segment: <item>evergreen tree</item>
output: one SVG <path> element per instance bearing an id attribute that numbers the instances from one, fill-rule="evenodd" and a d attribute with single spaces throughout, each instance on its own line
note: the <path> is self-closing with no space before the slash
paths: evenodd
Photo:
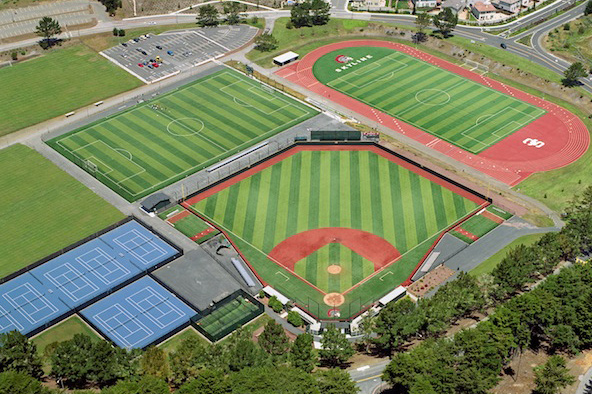
<path id="1" fill-rule="evenodd" d="M 329 325 L 324 330 L 321 342 L 322 348 L 319 352 L 320 358 L 323 363 L 332 367 L 338 366 L 343 364 L 355 353 L 350 343 L 344 334 L 339 331 L 334 325 Z"/>
<path id="2" fill-rule="evenodd" d="M 53 40 L 55 36 L 61 34 L 61 27 L 58 21 L 49 17 L 43 17 L 39 22 L 36 28 L 35 33 L 40 36 L 43 37 L 45 42 L 49 44 Z"/>
<path id="3" fill-rule="evenodd" d="M 442 34 L 446 38 L 452 31 L 456 26 L 458 22 L 458 15 L 453 12 L 451 8 L 445 8 L 438 14 L 433 16 L 433 22 L 436 27 Z"/>
<path id="4" fill-rule="evenodd" d="M 566 363 L 564 358 L 560 356 L 551 356 L 544 365 L 535 368 L 535 381 L 536 387 L 534 392 L 537 394 L 558 394 L 562 389 L 575 382 L 575 378 L 571 375 L 566 367 Z"/>
<path id="5" fill-rule="evenodd" d="M 573 86 L 577 84 L 578 79 L 584 77 L 588 76 L 588 72 L 582 63 L 578 62 L 574 62 L 569 68 L 564 71 L 564 78 L 562 82 L 566 86 Z"/>
<path id="6" fill-rule="evenodd" d="M 310 373 L 313 369 L 316 363 L 316 357 L 313 351 L 313 338 L 311 334 L 306 333 L 298 336 L 292 345 L 290 356 L 292 365 L 296 368 L 298 368 Z"/>
<path id="7" fill-rule="evenodd" d="M 332 369 L 315 372 L 314 376 L 317 380 L 318 390 L 323 394 L 354 394 L 360 391 L 355 382 L 351 378 L 348 372 L 340 369 Z"/>
<path id="8" fill-rule="evenodd" d="M 259 338 L 259 345 L 269 354 L 277 357 L 285 354 L 289 347 L 289 341 L 282 326 L 271 319 L 266 325 L 262 333 Z"/>
<path id="9" fill-rule="evenodd" d="M 160 348 L 154 346 L 150 347 L 144 352 L 140 361 L 140 369 L 143 374 L 150 375 L 154 376 L 166 381 L 168 380 L 170 373 L 169 365 L 168 363 L 167 354 Z"/>
<path id="10" fill-rule="evenodd" d="M 27 337 L 16 331 L 12 331 L 6 333 L 0 334 L 0 371 L 11 371 L 22 372 L 34 378 L 40 378 L 43 374 L 41 361 L 38 355 L 36 345 L 28 340 Z"/>
<path id="11" fill-rule="evenodd" d="M 207 5 L 200 6 L 197 18 L 197 24 L 202 27 L 212 26 L 216 26 L 220 23 L 218 18 L 219 16 L 218 10 L 214 6 L 210 4 L 205 4 Z"/>

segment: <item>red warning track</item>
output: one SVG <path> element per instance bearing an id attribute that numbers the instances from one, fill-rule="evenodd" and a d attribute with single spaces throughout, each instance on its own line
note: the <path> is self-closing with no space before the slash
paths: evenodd
<path id="1" fill-rule="evenodd" d="M 276 74 L 334 102 L 411 138 L 437 151 L 447 155 L 511 186 L 517 184 L 533 173 L 551 170 L 565 166 L 576 160 L 586 152 L 590 143 L 589 133 L 582 121 L 576 116 L 561 107 L 484 76 L 472 72 L 454 64 L 402 44 L 373 40 L 357 40 L 336 43 L 321 47 L 307 54 L 302 60 L 281 69 Z M 314 63 L 322 56 L 332 51 L 353 46 L 368 46 L 387 47 L 402 52 L 529 103 L 545 110 L 546 114 L 487 149 L 476 155 L 462 149 L 367 105 L 355 99 L 328 87 L 316 79 L 312 71 Z M 544 145 L 535 142 L 542 141 Z"/>
<path id="2" fill-rule="evenodd" d="M 386 240 L 376 235 L 361 230 L 339 227 L 308 230 L 294 235 L 281 242 L 273 248 L 269 254 L 270 258 L 292 271 L 296 263 L 329 243 L 337 243 L 342 244 L 374 264 L 375 272 L 397 259 L 400 255 L 397 249 Z"/>

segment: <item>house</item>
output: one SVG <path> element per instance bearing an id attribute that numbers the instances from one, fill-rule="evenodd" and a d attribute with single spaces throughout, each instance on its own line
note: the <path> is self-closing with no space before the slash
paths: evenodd
<path id="1" fill-rule="evenodd" d="M 467 5 L 467 4 L 466 0 L 444 0 L 441 5 L 443 9 L 445 8 L 449 8 L 456 14 L 457 14 L 464 9 Z"/>
<path id="2" fill-rule="evenodd" d="M 414 4 L 415 8 L 435 8 L 437 5 L 437 0 L 412 0 L 413 4 Z"/>
<path id="3" fill-rule="evenodd" d="M 478 1 L 472 6 L 471 11 L 472 13 L 479 22 L 484 22 L 493 20 L 498 10 L 490 3 L 485 3 Z"/>
<path id="4" fill-rule="evenodd" d="M 351 3 L 352 7 L 357 8 L 361 8 L 380 7 L 386 7 L 386 0 L 352 0 Z"/>
<path id="5" fill-rule="evenodd" d="M 502 10 L 512 13 L 517 13 L 520 9 L 523 0 L 499 0 L 498 7 Z"/>

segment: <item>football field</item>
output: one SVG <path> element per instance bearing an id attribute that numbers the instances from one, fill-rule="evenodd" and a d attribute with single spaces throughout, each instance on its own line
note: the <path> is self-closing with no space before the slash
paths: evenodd
<path id="1" fill-rule="evenodd" d="M 470 152 L 476 154 L 486 149 L 545 114 L 544 110 L 530 104 L 398 51 L 383 47 L 350 47 L 331 52 L 323 56 L 314 64 L 313 73 L 320 82 L 336 90 Z"/>
<path id="2" fill-rule="evenodd" d="M 315 110 L 265 85 L 259 83 L 229 69 L 224 69 L 157 98 L 49 141 L 48 144 L 111 188 L 129 201 L 133 201 L 161 188 L 305 120 L 317 114 Z"/>
<path id="3" fill-rule="evenodd" d="M 351 315 L 360 310 L 361 300 L 376 300 L 407 279 L 437 235 L 449 226 L 475 210 L 484 201 L 474 196 L 464 196 L 406 166 L 384 157 L 369 148 L 358 150 L 326 150 L 322 148 L 306 147 L 243 179 L 230 181 L 205 194 L 199 194 L 187 201 L 191 208 L 226 231 L 237 244 L 262 279 L 315 314 L 330 306 L 323 305 L 323 296 L 330 293 L 345 294 L 345 302 L 358 302 L 358 307 L 351 310 Z M 380 254 L 387 248 L 396 252 L 379 262 Z M 285 259 L 287 250 L 293 252 L 293 260 Z M 292 248 L 283 246 L 297 239 Z"/>

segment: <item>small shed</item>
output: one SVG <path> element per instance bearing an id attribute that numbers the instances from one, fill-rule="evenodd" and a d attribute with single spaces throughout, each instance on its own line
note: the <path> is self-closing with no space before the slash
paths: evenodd
<path id="1" fill-rule="evenodd" d="M 141 209 L 149 214 L 153 213 L 162 208 L 170 204 L 170 200 L 169 196 L 163 193 L 159 192 L 150 196 L 144 200 L 141 204 Z"/>
<path id="2" fill-rule="evenodd" d="M 294 52 L 290 51 L 285 53 L 274 58 L 273 57 L 273 62 L 278 65 L 281 66 L 285 65 L 289 63 L 298 59 L 299 55 Z"/>

